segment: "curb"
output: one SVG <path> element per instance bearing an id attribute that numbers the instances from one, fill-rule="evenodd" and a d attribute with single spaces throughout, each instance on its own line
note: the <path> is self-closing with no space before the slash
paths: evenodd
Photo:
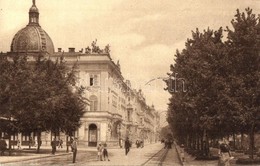
<path id="1" fill-rule="evenodd" d="M 186 165 L 184 164 L 185 162 L 181 160 L 181 156 L 178 148 L 178 145 L 174 144 L 176 152 L 177 152 L 178 158 L 182 166 Z"/>

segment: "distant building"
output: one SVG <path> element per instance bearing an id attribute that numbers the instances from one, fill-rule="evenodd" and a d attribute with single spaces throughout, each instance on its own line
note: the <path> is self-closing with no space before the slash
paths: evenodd
<path id="1" fill-rule="evenodd" d="M 10 56 L 16 54 L 26 54 L 31 61 L 39 55 L 43 55 L 54 60 L 59 57 L 63 56 L 66 62 L 70 67 L 77 62 L 78 68 L 78 74 L 79 80 L 78 84 L 86 87 L 87 91 L 84 97 L 87 99 L 86 113 L 82 119 L 82 126 L 74 133 L 79 139 L 79 144 L 87 146 L 95 146 L 100 142 L 105 142 L 112 146 L 116 146 L 119 144 L 119 140 L 128 137 L 134 141 L 137 139 L 147 142 L 154 142 L 158 140 L 158 135 L 159 115 L 153 106 L 148 106 L 143 95 L 141 90 L 137 91 L 131 88 L 131 84 L 129 80 L 125 80 L 122 75 L 119 62 L 115 63 L 111 58 L 109 52 L 109 45 L 104 49 L 100 49 L 96 44 L 96 40 L 92 44 L 92 48 L 88 47 L 79 51 L 75 51 L 75 48 L 69 48 L 67 52 L 66 52 L 60 48 L 55 52 L 53 43 L 50 37 L 41 27 L 39 23 L 39 12 L 34 0 L 33 0 L 33 4 L 29 11 L 29 24 L 24 28 L 17 32 L 12 41 L 10 53 L 1 54 Z M 19 133 L 13 138 L 22 140 L 22 143 L 28 141 L 30 137 L 35 137 L 34 133 L 28 134 Z M 49 144 L 53 137 L 52 133 L 47 133 L 43 132 L 41 136 L 44 145 L 49 145 Z M 60 133 L 59 137 L 66 141 L 66 136 L 64 133 Z"/>

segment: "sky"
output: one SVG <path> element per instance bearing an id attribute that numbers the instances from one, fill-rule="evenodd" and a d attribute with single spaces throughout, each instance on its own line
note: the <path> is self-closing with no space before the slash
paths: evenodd
<path id="1" fill-rule="evenodd" d="M 236 13 L 236 8 L 243 12 L 246 7 L 252 8 L 254 14 L 260 14 L 260 0 L 164 0 L 65 0 L 35 0 L 40 13 L 40 25 L 50 36 L 54 44 L 56 51 L 59 47 L 66 51 L 71 47 L 75 47 L 77 51 L 90 45 L 97 38 L 97 45 L 103 47 L 108 44 L 111 46 L 111 57 L 115 62 L 120 61 L 121 69 L 124 78 L 130 80 L 133 88 L 142 89 L 148 105 L 153 104 L 158 111 L 167 110 L 167 104 L 170 96 L 167 91 L 164 91 L 165 84 L 160 78 L 146 84 L 149 80 L 160 77 L 166 77 L 168 72 L 170 72 L 170 64 L 174 64 L 174 56 L 177 49 L 183 49 L 187 38 L 191 38 L 191 32 L 197 28 L 201 31 L 208 28 L 216 30 L 220 27 L 231 26 L 231 21 Z M 32 0 L 0 0 L 0 51 L 5 52 L 10 51 L 11 41 L 16 32 L 28 24 L 28 11 L 32 4 Z"/>

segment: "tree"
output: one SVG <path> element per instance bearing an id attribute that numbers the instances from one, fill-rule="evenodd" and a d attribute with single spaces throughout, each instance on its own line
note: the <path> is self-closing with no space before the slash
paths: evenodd
<path id="1" fill-rule="evenodd" d="M 1 125 L 1 131 L 5 132 L 8 136 L 9 142 L 11 142 L 11 135 L 12 135 L 20 130 L 19 126 L 19 122 L 17 120 L 15 115 L 17 110 L 16 108 L 19 104 L 19 102 L 23 99 L 17 100 L 16 100 L 18 95 L 19 95 L 21 90 L 24 86 L 30 75 L 30 67 L 27 65 L 25 57 L 20 57 L 20 58 L 16 56 L 13 57 L 13 62 L 9 61 L 7 56 L 1 56 L 0 59 L 0 81 L 0 89 L 0 109 L 2 118 L 4 119 L 2 124 Z M 9 143 L 9 155 L 11 155 L 11 143 Z"/>
<path id="2" fill-rule="evenodd" d="M 225 91 L 225 83 L 224 78 L 226 74 L 224 70 L 225 63 L 223 63 L 223 57 L 226 57 L 224 43 L 222 42 L 223 32 L 222 27 L 219 30 L 215 31 L 209 29 L 205 30 L 201 33 L 198 29 L 194 32 L 192 32 L 192 39 L 188 39 L 186 43 L 186 48 L 181 52 L 177 51 L 176 56 L 175 64 L 171 66 L 171 73 L 168 74 L 172 77 L 176 77 L 176 73 L 184 79 L 183 83 L 175 86 L 180 90 L 184 83 L 188 89 L 187 92 L 183 91 L 177 91 L 177 89 L 171 92 L 172 96 L 170 100 L 168 122 L 172 124 L 174 129 L 177 129 L 182 139 L 186 140 L 186 146 L 190 148 L 198 147 L 202 151 L 203 155 L 209 156 L 208 143 L 210 138 L 215 137 L 221 123 L 223 123 L 226 119 L 219 118 L 218 114 L 218 106 L 225 106 L 220 99 L 222 94 L 221 93 Z M 178 78 L 173 78 L 173 80 L 168 80 L 168 91 L 171 86 Z"/>
<path id="3" fill-rule="evenodd" d="M 260 65 L 260 51 L 259 53 L 260 39 L 259 37 L 260 33 L 260 28 L 259 17 L 257 17 L 252 13 L 252 9 L 248 8 L 243 12 L 237 11 L 235 18 L 231 21 L 233 29 L 227 28 L 228 36 L 228 40 L 226 43 L 229 49 L 230 73 L 230 97 L 237 106 L 238 118 L 240 125 L 239 127 L 249 129 L 248 133 L 250 138 L 250 147 L 251 151 L 250 156 L 253 160 L 254 141 L 254 134 L 259 124 L 260 116 Z"/>
<path id="4" fill-rule="evenodd" d="M 18 55 L 19 56 L 14 56 L 12 61 L 3 58 L 0 65 L 8 67 L 2 68 L 4 72 L 0 76 L 5 81 L 1 83 L 2 89 L 7 93 L 0 94 L 1 103 L 3 116 L 14 119 L 16 131 L 28 132 L 28 133 L 32 132 L 37 133 L 38 139 L 40 142 L 40 133 L 43 131 L 50 131 L 56 133 L 61 131 L 68 132 L 75 131 L 80 125 L 80 118 L 84 115 L 85 103 L 82 94 L 84 93 L 84 89 L 76 87 L 76 83 L 77 79 L 75 74 L 76 70 L 76 64 L 70 70 L 66 65 L 62 58 L 54 62 L 39 56 L 35 62 L 28 62 L 26 56 Z M 40 145 L 39 143 L 38 146 L 37 151 L 39 151 Z M 2 128 L 8 129 L 6 125 Z"/>
<path id="5" fill-rule="evenodd" d="M 180 52 L 176 51 L 176 57 L 175 64 L 171 66 L 171 73 L 169 73 L 171 79 L 167 80 L 168 89 L 172 96 L 170 100 L 168 117 L 168 121 L 177 132 L 179 137 L 185 140 L 188 148 L 194 136 L 203 141 L 196 143 L 198 145 L 202 145 L 204 141 L 208 142 L 208 138 L 219 138 L 245 132 L 249 129 L 250 145 L 251 152 L 249 157 L 253 158 L 254 142 L 254 134 L 259 128 L 260 110 L 259 112 L 260 95 L 259 90 L 260 80 L 260 48 L 260 27 L 259 18 L 252 14 L 252 9 L 247 8 L 245 13 L 240 13 L 238 9 L 234 20 L 231 21 L 234 30 L 227 28 L 228 33 L 226 42 L 222 41 L 223 32 L 221 27 L 218 31 L 208 30 L 201 33 L 197 30 L 192 33 L 192 39 L 188 39 L 185 49 Z M 188 87 L 188 91 L 184 93 L 171 90 L 173 82 L 177 80 L 176 73 L 185 79 L 185 86 Z M 196 134 L 190 134 L 191 131 Z M 179 89 L 182 85 L 177 86 Z"/>

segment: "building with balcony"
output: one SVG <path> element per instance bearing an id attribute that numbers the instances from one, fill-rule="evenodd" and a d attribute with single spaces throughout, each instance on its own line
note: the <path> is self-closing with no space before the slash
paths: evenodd
<path id="1" fill-rule="evenodd" d="M 48 58 L 55 60 L 60 57 L 64 58 L 68 66 L 72 66 L 76 63 L 78 67 L 77 71 L 78 77 L 78 85 L 83 86 L 87 89 L 84 97 L 87 99 L 86 112 L 81 120 L 83 125 L 75 132 L 75 136 L 79 138 L 79 144 L 86 146 L 96 146 L 100 142 L 105 142 L 109 145 L 114 146 L 118 146 L 121 139 L 128 137 L 133 141 L 138 139 L 147 142 L 152 142 L 157 141 L 156 135 L 159 115 L 156 112 L 154 106 L 148 106 L 141 90 L 132 89 L 131 84 L 129 80 L 125 80 L 121 72 L 119 62 L 115 63 L 112 59 L 109 52 L 109 46 L 106 46 L 105 49 L 101 49 L 96 45 L 96 41 L 92 42 L 92 47 L 88 47 L 77 52 L 74 48 L 68 48 L 68 51 L 58 48 L 56 53 L 52 41 L 48 34 L 42 29 L 39 23 L 39 12 L 34 0 L 33 4 L 29 11 L 29 22 L 27 26 L 16 33 L 12 41 L 10 52 L 4 55 L 22 54 L 26 54 L 31 61 L 40 54 Z M 44 144 L 49 144 L 53 136 L 51 133 L 42 133 L 41 137 Z M 28 141 L 29 137 L 34 137 L 33 133 L 26 135 L 20 133 L 13 138 L 15 139 L 19 138 L 23 142 Z M 66 141 L 66 134 L 60 133 L 59 137 Z"/>

